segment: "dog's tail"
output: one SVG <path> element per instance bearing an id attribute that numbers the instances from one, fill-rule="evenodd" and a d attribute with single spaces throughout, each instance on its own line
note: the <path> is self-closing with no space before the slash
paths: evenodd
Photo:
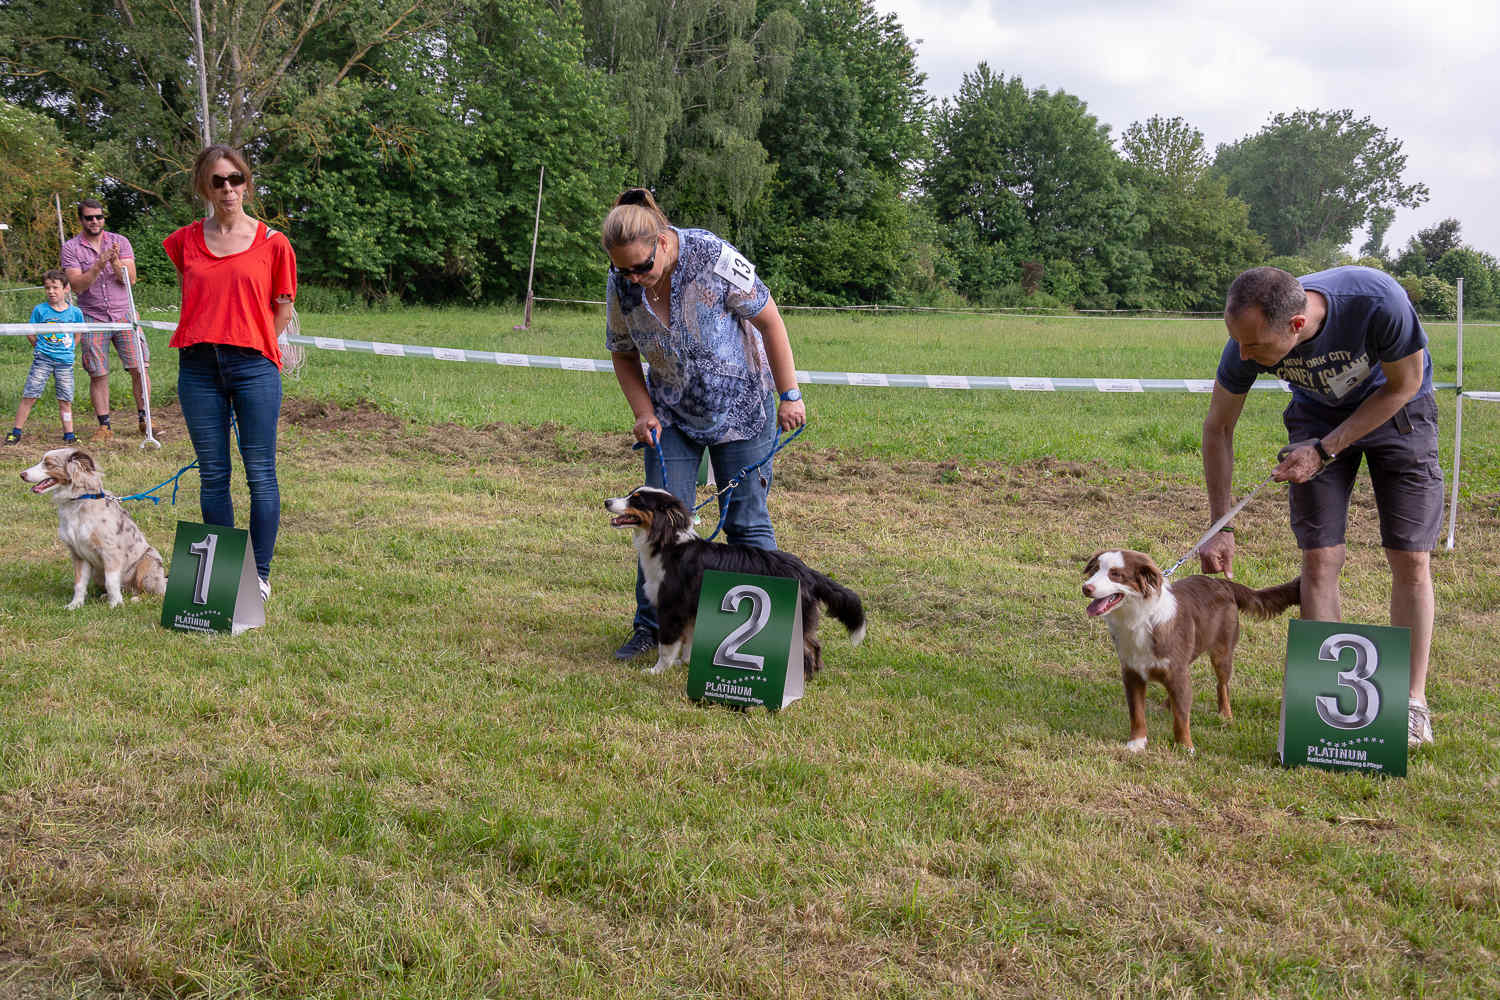
<path id="1" fill-rule="evenodd" d="M 163 568 L 163 562 L 159 553 L 154 547 L 149 547 L 147 551 L 131 570 L 132 578 L 128 583 L 141 593 L 164 595 L 166 588 L 166 579 Z"/>
<path id="2" fill-rule="evenodd" d="M 1256 590 L 1232 580 L 1224 580 L 1230 585 L 1238 608 L 1256 618 L 1265 619 L 1274 618 L 1291 607 L 1300 605 L 1300 577 L 1277 586 Z"/>
<path id="3" fill-rule="evenodd" d="M 854 646 L 858 646 L 866 635 L 866 620 L 861 599 L 855 592 L 820 573 L 811 570 L 814 582 L 812 590 L 813 596 L 828 609 L 829 614 L 843 624 L 849 632 Z"/>

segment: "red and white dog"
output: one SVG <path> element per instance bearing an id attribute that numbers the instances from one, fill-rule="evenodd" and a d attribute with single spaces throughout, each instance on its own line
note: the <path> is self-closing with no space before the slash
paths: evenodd
<path id="1" fill-rule="evenodd" d="M 1140 751 L 1146 747 L 1145 694 L 1148 680 L 1160 681 L 1166 688 L 1173 717 L 1174 740 L 1194 752 L 1189 722 L 1192 699 L 1190 664 L 1208 651 L 1217 679 L 1218 712 L 1226 721 L 1232 717 L 1228 692 L 1235 646 L 1240 633 L 1239 611 L 1261 619 L 1272 618 L 1300 602 L 1300 579 L 1257 591 L 1229 579 L 1196 575 L 1169 584 L 1150 556 L 1131 550 L 1104 550 L 1091 557 L 1086 565 L 1082 595 L 1093 599 L 1086 610 L 1091 617 L 1105 616 L 1120 661 L 1130 724 L 1129 751 Z"/>

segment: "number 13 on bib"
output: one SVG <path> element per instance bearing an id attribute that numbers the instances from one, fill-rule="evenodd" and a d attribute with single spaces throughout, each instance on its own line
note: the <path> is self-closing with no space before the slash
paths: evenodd
<path id="1" fill-rule="evenodd" d="M 695 700 L 717 701 L 743 708 L 762 705 L 773 712 L 802 697 L 804 690 L 803 631 L 799 580 L 706 570 L 702 582 L 690 660 L 686 694 Z"/>
<path id="2" fill-rule="evenodd" d="M 1410 630 L 1405 628 L 1294 620 L 1289 623 L 1282 714 L 1278 750 L 1284 767 L 1308 765 L 1334 770 L 1405 776 L 1407 760 L 1407 711 L 1410 670 Z"/>

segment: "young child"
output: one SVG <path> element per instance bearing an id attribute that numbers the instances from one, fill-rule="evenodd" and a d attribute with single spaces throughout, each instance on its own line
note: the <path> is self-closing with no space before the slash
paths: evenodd
<path id="1" fill-rule="evenodd" d="M 15 445 L 21 440 L 22 430 L 37 399 L 42 395 L 49 376 L 54 380 L 63 430 L 63 442 L 70 443 L 76 441 L 72 423 L 71 402 L 73 397 L 74 335 L 70 332 L 27 335 L 34 348 L 33 361 L 24 386 L 15 424 L 4 440 L 4 445 Z M 47 301 L 34 306 L 30 319 L 31 324 L 84 323 L 85 319 L 78 307 L 69 305 L 67 299 L 68 279 L 60 269 L 46 271 L 43 280 Z"/>

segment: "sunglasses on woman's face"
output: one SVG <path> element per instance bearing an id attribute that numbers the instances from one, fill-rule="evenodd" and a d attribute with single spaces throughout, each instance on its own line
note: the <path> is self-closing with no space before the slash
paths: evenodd
<path id="1" fill-rule="evenodd" d="M 211 181 L 213 189 L 221 189 L 228 185 L 236 187 L 242 186 L 246 183 L 246 179 L 243 173 L 239 172 L 234 172 L 227 176 L 212 174 Z"/>
<path id="2" fill-rule="evenodd" d="M 612 265 L 610 269 L 613 273 L 626 276 L 638 276 L 647 274 L 653 269 L 656 250 L 656 246 L 653 242 L 652 252 L 645 261 L 635 266 L 622 268 Z"/>

